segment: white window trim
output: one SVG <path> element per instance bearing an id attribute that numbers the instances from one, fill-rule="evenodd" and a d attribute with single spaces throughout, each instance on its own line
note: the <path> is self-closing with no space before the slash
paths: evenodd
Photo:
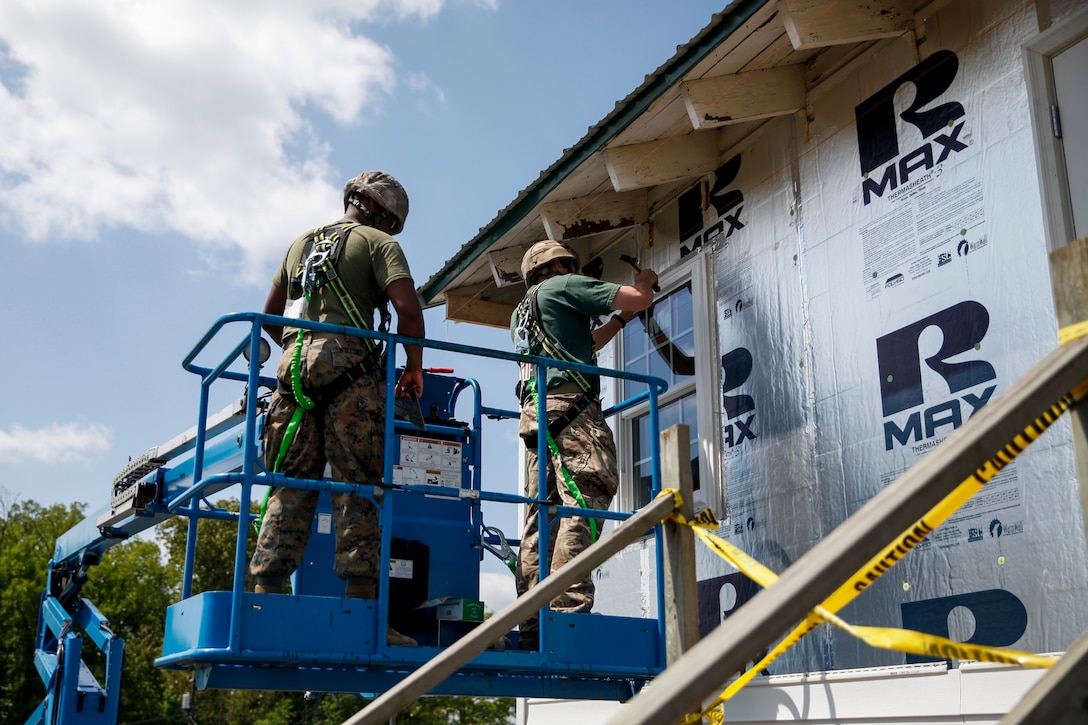
<path id="1" fill-rule="evenodd" d="M 706 253 L 692 255 L 692 259 L 672 268 L 660 278 L 661 295 L 666 295 L 689 281 L 691 286 L 696 368 L 693 384 L 683 386 L 685 391 L 694 389 L 697 397 L 697 417 L 700 434 L 699 451 L 701 488 L 697 496 L 699 503 L 709 505 L 721 512 L 724 495 L 718 474 L 720 470 L 720 406 L 717 402 L 720 389 L 719 366 L 716 362 L 718 349 L 713 296 Z M 634 419 L 649 412 L 648 402 L 623 412 L 613 424 L 618 447 L 620 486 L 616 499 L 619 510 L 633 510 L 636 503 L 633 499 L 634 468 L 630 453 L 634 446 L 632 430 Z M 623 356 L 621 336 L 617 336 L 614 346 L 614 357 L 617 367 L 622 366 Z M 659 401 L 659 406 L 678 398 L 677 389 L 670 388 Z M 613 405 L 621 400 L 620 385 L 613 388 Z"/>

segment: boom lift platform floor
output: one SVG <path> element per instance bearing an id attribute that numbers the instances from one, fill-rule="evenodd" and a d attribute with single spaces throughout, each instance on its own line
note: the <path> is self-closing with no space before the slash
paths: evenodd
<path id="1" fill-rule="evenodd" d="M 178 603 L 168 610 L 164 656 L 156 661 L 157 666 L 194 668 L 198 687 L 375 693 L 387 690 L 416 668 L 440 654 L 442 647 L 384 647 L 377 637 L 377 601 L 291 595 L 243 594 L 239 652 L 233 655 L 228 647 L 231 592 L 205 592 Z M 656 621 L 632 618 L 550 612 L 547 616 L 551 637 L 545 652 L 525 652 L 512 649 L 484 651 L 454 677 L 447 680 L 432 694 L 626 700 L 661 670 Z"/>

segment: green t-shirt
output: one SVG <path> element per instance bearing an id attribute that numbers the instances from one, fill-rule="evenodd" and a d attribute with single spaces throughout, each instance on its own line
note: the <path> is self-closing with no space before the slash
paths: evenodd
<path id="1" fill-rule="evenodd" d="M 591 317 L 608 314 L 612 309 L 612 303 L 621 285 L 602 281 L 580 274 L 566 274 L 549 278 L 538 286 L 537 299 L 543 329 L 560 350 L 559 359 L 590 365 L 596 364 L 591 327 Z M 552 389 L 562 383 L 573 381 L 568 371 L 549 369 L 547 389 Z M 512 318 L 512 334 L 515 323 Z"/>
<path id="2" fill-rule="evenodd" d="M 373 327 L 374 311 L 381 300 L 389 284 L 400 279 L 411 278 L 409 267 L 399 243 L 386 233 L 368 226 L 358 225 L 351 229 L 335 268 L 363 318 Z M 326 284 L 314 292 L 308 304 L 305 319 L 339 325 L 354 326 L 339 298 L 330 285 Z M 288 250 L 282 263 L 273 276 L 273 284 L 289 290 L 289 280 L 301 271 L 303 262 L 301 258 L 306 240 L 312 232 L 307 232 L 294 241 Z M 287 343 L 295 332 L 295 328 L 285 328 L 283 340 Z"/>

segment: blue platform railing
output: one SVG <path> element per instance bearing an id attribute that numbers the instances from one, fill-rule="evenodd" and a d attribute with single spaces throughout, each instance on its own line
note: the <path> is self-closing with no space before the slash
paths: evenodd
<path id="1" fill-rule="evenodd" d="M 261 374 L 262 325 L 277 325 L 376 340 L 386 347 L 385 378 L 388 383 L 397 379 L 396 350 L 403 345 L 532 365 L 541 381 L 554 368 L 645 384 L 645 390 L 604 411 L 606 418 L 647 403 L 651 430 L 652 494 L 660 491 L 658 398 L 668 387 L 660 378 L 587 365 L 389 333 L 248 312 L 221 316 L 186 356 L 182 366 L 201 380 L 196 426 L 167 445 L 166 459 L 139 481 L 153 488 L 154 497 L 132 513 L 105 506 L 59 538 L 49 569 L 49 583 L 43 595 L 35 662 L 50 694 L 35 716 L 62 723 L 87 721 L 67 705 L 78 691 L 80 699 L 96 687 L 106 704 L 106 721 L 116 709 L 121 667 L 110 666 L 104 687 L 87 685 L 86 671 L 71 661 L 73 627 L 87 625 L 109 633 L 106 617 L 79 595 L 89 571 L 113 545 L 176 515 L 190 519 L 182 587 L 182 602 L 193 597 L 193 580 L 200 519 L 227 520 L 238 525 L 226 647 L 196 654 L 198 663 L 224 663 L 235 687 L 253 686 L 255 680 L 237 676 L 248 666 L 282 663 L 256 662 L 257 651 L 242 652 L 242 610 L 245 597 L 261 596 L 243 592 L 254 485 L 353 493 L 375 500 L 380 490 L 394 490 L 433 498 L 471 499 L 471 525 L 483 546 L 491 535 L 483 525 L 480 502 L 538 505 L 539 550 L 547 551 L 553 523 L 560 517 L 591 516 L 601 520 L 625 521 L 631 513 L 551 505 L 521 495 L 488 490 L 483 486 L 482 427 L 484 420 L 517 419 L 521 411 L 484 405 L 480 383 L 470 378 L 457 380 L 444 404 L 452 414 L 462 391 L 471 390 L 471 422 L 446 429 L 442 421 L 427 424 L 427 431 L 454 432 L 469 439 L 468 484 L 462 488 L 416 483 L 393 483 L 395 430 L 406 425 L 393 415 L 386 415 L 383 480 L 363 483 L 293 478 L 268 472 L 262 460 L 263 389 L 275 388 L 276 378 Z M 439 690 L 451 694 L 511 694 L 601 697 L 591 681 L 609 679 L 646 682 L 665 665 L 603 667 L 571 661 L 552 663 L 544 653 L 505 652 L 480 655 L 480 666 L 515 682 L 511 690 L 500 691 L 461 679 Z M 375 693 L 397 680 L 397 667 L 410 669 L 434 654 L 405 648 L 387 648 L 381 636 L 371 661 L 381 661 L 373 679 Z M 388 592 L 392 525 L 390 507 L 378 506 L 382 534 L 379 591 Z M 244 385 L 245 392 L 229 415 L 210 413 L 212 392 L 231 382 Z M 546 392 L 538 408 L 538 481 L 546 480 Z M 661 526 L 657 526 L 657 640 L 664 642 Z M 240 511 L 217 510 L 206 497 L 238 485 Z M 115 666 L 125 643 L 111 634 L 107 639 L 92 634 L 90 641 L 104 648 Z M 264 667 L 260 689 L 276 689 L 291 680 L 279 670 Z M 389 617 L 389 596 L 378 599 L 377 623 L 383 628 Z M 182 657 L 165 656 L 155 662 L 161 666 L 193 666 Z M 386 384 L 386 410 L 395 410 L 394 385 Z M 549 622 L 541 609 L 540 639 L 547 643 Z M 573 677 L 569 689 L 555 689 L 550 681 Z M 627 697 L 634 693 L 620 685 L 607 696 Z M 548 575 L 548 556 L 540 557 L 540 578 Z M 69 661 L 58 656 L 67 642 Z M 308 683 L 319 675 L 307 672 Z"/>

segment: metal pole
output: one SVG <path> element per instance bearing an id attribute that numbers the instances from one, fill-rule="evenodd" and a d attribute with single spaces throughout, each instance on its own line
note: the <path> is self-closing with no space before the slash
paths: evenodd
<path id="1" fill-rule="evenodd" d="M 936 449 L 881 492 L 787 570 L 774 586 L 764 589 L 623 706 L 610 721 L 610 725 L 671 725 L 681 720 L 695 704 L 706 699 L 778 637 L 798 622 L 886 548 L 888 532 L 900 532 L 911 526 L 1041 414 L 1084 379 L 1088 369 L 1088 339 L 1082 339 L 1057 348 L 996 399 L 984 407 Z"/>
<path id="2" fill-rule="evenodd" d="M 417 670 L 346 721 L 342 725 L 381 725 L 443 681 L 513 628 L 529 618 L 567 588 L 569 584 L 579 581 L 594 569 L 638 539 L 675 509 L 675 496 L 658 497 L 572 560 L 546 578 L 502 611 L 494 615 L 452 646 Z"/>

